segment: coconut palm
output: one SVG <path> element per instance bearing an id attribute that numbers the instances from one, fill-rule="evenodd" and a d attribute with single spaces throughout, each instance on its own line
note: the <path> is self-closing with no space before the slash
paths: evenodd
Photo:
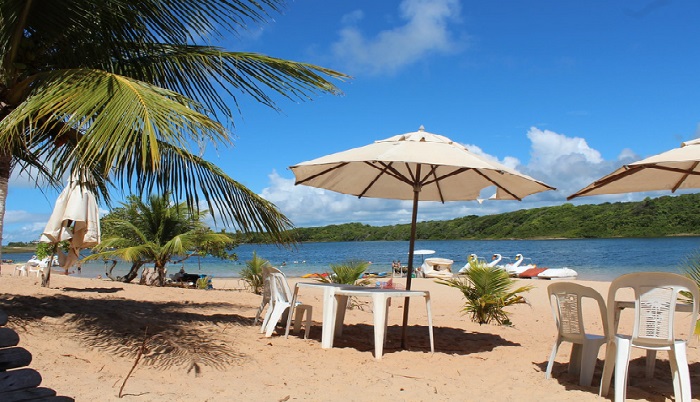
<path id="1" fill-rule="evenodd" d="M 183 257 L 196 254 L 195 250 L 203 244 L 209 244 L 216 248 L 235 242 L 226 234 L 203 231 L 202 214 L 189 211 L 184 204 L 173 204 L 167 195 L 151 195 L 146 203 L 134 196 L 129 197 L 129 202 L 113 216 L 104 219 L 105 235 L 101 243 L 94 249 L 95 253 L 85 258 L 93 260 L 118 258 L 132 263 L 131 271 L 121 280 L 130 281 L 138 274 L 138 270 L 145 264 L 153 264 L 158 274 L 158 281 L 161 286 L 164 282 L 166 265 L 174 256 Z"/>
<path id="2" fill-rule="evenodd" d="M 215 218 L 244 232 L 264 232 L 274 240 L 284 242 L 286 230 L 292 225 L 274 206 L 234 180 L 200 155 L 206 144 L 230 146 L 231 137 L 226 127 L 233 123 L 233 111 L 238 108 L 237 95 L 250 96 L 269 107 L 277 108 L 274 98 L 305 100 L 319 93 L 338 94 L 338 89 L 324 77 L 345 78 L 343 74 L 310 64 L 289 61 L 253 53 L 234 52 L 208 45 L 213 41 L 237 35 L 249 26 L 264 22 L 284 5 L 284 0 L 99 0 L 0 0 L 0 236 L 10 176 L 14 168 L 36 180 L 38 184 L 55 184 L 70 171 L 91 172 L 103 201 L 109 202 L 109 188 L 130 188 L 141 194 L 169 191 L 178 198 L 185 198 L 188 209 L 196 209 L 200 201 L 205 201 Z"/>
<path id="3" fill-rule="evenodd" d="M 507 312 L 503 309 L 510 305 L 527 302 L 519 293 L 529 291 L 533 286 L 525 286 L 512 290 L 515 281 L 509 277 L 507 272 L 501 269 L 488 266 L 475 260 L 470 262 L 470 268 L 462 277 L 435 281 L 441 284 L 457 288 L 462 292 L 465 298 L 464 311 L 471 316 L 472 321 L 482 324 L 487 324 L 494 320 L 500 325 L 510 323 Z"/>

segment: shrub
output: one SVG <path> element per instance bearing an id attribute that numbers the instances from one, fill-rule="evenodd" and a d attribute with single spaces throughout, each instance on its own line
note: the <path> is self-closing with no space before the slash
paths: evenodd
<path id="1" fill-rule="evenodd" d="M 471 320 L 480 324 L 487 324 L 494 320 L 500 325 L 510 325 L 507 312 L 503 308 L 514 304 L 526 303 L 525 298 L 519 294 L 530 290 L 533 286 L 525 286 L 510 290 L 516 281 L 511 279 L 506 271 L 495 267 L 489 267 L 482 263 L 470 261 L 471 268 L 461 277 L 447 280 L 437 280 L 438 283 L 459 289 L 463 294 L 466 300 L 464 310 L 467 314 L 471 315 Z"/>
<path id="2" fill-rule="evenodd" d="M 261 294 L 263 289 L 263 279 L 262 270 L 263 266 L 270 267 L 271 265 L 268 260 L 262 258 L 257 256 L 256 252 L 253 252 L 252 260 L 246 261 L 246 267 L 241 272 L 241 278 L 245 281 L 252 292 L 256 294 Z"/>
<path id="3" fill-rule="evenodd" d="M 370 281 L 366 279 L 360 279 L 369 265 L 369 262 L 356 260 L 350 260 L 339 264 L 330 264 L 331 272 L 324 276 L 318 279 L 321 282 L 354 285 L 367 285 Z"/>

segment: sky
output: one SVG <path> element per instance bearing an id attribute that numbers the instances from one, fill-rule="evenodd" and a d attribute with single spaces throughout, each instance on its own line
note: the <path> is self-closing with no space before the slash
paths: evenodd
<path id="1" fill-rule="evenodd" d="M 295 0 L 266 24 L 252 27 L 246 32 L 211 44 L 230 50 L 252 52 L 319 65 L 349 74 L 353 79 L 335 82 L 343 95 L 319 95 L 304 103 L 279 99 L 280 112 L 239 96 L 241 113 L 235 120 L 233 148 L 207 149 L 206 158 L 221 167 L 227 174 L 273 203 L 299 227 L 358 222 L 374 225 L 410 223 L 411 202 L 351 197 L 295 184 L 289 166 L 399 134 L 416 131 L 422 124 L 428 132 L 446 136 L 476 152 L 557 188 L 516 201 L 420 202 L 418 221 L 445 220 L 467 215 L 482 215 L 564 204 L 567 196 L 622 165 L 668 150 L 700 135 L 700 23 L 700 3 L 690 0 L 550 1 L 505 0 L 494 2 L 448 0 L 356 1 Z M 2 242 L 37 240 L 50 215 L 58 190 L 37 188 L 16 172 L 11 179 Z M 666 192 L 576 198 L 572 204 L 639 200 Z"/>

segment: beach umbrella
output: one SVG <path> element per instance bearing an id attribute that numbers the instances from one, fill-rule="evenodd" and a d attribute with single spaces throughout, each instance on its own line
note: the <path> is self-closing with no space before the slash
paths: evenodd
<path id="1" fill-rule="evenodd" d="M 93 247 L 100 243 L 100 234 L 99 211 L 94 193 L 74 175 L 56 200 L 55 207 L 40 239 L 42 242 L 54 244 L 54 255 L 58 250 L 58 244 L 63 241 L 69 240 L 69 248 L 67 256 L 60 253 L 61 266 L 67 270 L 79 260 L 80 249 Z M 50 257 L 48 266 L 42 280 L 42 286 L 49 286 L 52 260 Z"/>
<path id="2" fill-rule="evenodd" d="M 495 200 L 520 200 L 526 196 L 554 188 L 505 166 L 472 153 L 465 147 L 443 136 L 429 133 L 421 126 L 417 132 L 401 134 L 360 147 L 325 156 L 289 167 L 297 178 L 295 183 L 362 197 L 408 200 L 413 201 L 406 288 L 410 291 L 411 285 L 418 205 L 418 201 L 457 201 L 476 200 L 483 188 L 496 187 Z M 404 309 L 402 346 L 405 347 L 409 302 L 407 297 Z"/>
<path id="3" fill-rule="evenodd" d="M 700 138 L 692 141 L 682 143 L 680 148 L 676 148 L 624 166 L 596 181 L 568 197 L 569 200 L 580 196 L 587 196 L 607 194 L 615 194 L 661 190 L 669 190 L 673 192 L 679 189 L 685 189 L 700 188 Z"/>

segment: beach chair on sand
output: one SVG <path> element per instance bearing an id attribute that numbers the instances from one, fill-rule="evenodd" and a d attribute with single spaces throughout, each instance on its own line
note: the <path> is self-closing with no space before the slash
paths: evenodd
<path id="1" fill-rule="evenodd" d="M 572 343 L 571 355 L 568 369 L 571 374 L 579 374 L 579 384 L 583 386 L 590 386 L 593 376 L 599 350 L 607 341 L 609 332 L 606 320 L 607 316 L 607 311 L 604 298 L 597 291 L 592 288 L 569 282 L 559 282 L 548 285 L 548 292 L 555 322 L 557 326 L 558 334 L 551 352 L 545 375 L 547 379 L 551 378 L 552 367 L 558 350 L 562 342 L 568 342 Z M 586 333 L 584 326 L 583 309 L 583 298 L 591 299 L 597 302 L 604 331 L 604 335 L 595 335 Z"/>
<path id="2" fill-rule="evenodd" d="M 293 296 L 285 275 L 276 268 L 270 267 L 269 270 L 270 294 L 270 305 L 262 325 L 261 332 L 265 332 L 265 337 L 270 337 L 274 331 L 279 321 L 287 323 L 287 314 L 295 314 L 294 331 L 297 332 L 300 330 L 302 317 L 306 314 L 305 329 L 305 338 L 308 338 L 311 326 L 312 314 L 312 306 L 299 303 L 293 306 L 291 302 Z"/>
<path id="3" fill-rule="evenodd" d="M 42 379 L 41 375 L 35 370 L 25 367 L 30 364 L 32 357 L 31 353 L 25 349 L 17 346 L 19 342 L 19 335 L 13 329 L 4 327 L 7 322 L 7 315 L 4 311 L 0 311 L 0 401 L 29 401 L 36 400 L 57 402 L 62 401 L 75 401 L 71 397 L 56 396 L 56 390 L 40 386 Z"/>

